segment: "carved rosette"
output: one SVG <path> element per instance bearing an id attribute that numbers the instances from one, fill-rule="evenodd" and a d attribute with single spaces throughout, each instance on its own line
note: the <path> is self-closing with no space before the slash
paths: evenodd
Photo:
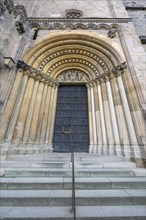
<path id="1" fill-rule="evenodd" d="M 76 83 L 87 82 L 89 81 L 87 77 L 83 71 L 79 70 L 67 70 L 63 72 L 57 77 L 57 79 L 59 82 L 68 83 L 74 83 L 74 82 Z"/>

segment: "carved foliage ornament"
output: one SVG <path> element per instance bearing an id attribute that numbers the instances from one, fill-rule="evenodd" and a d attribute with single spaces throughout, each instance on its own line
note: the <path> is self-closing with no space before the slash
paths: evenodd
<path id="1" fill-rule="evenodd" d="M 71 82 L 69 83 L 76 82 L 87 82 L 88 80 L 88 79 L 84 73 L 85 72 L 83 72 L 79 70 L 67 70 L 63 72 L 57 77 L 59 78 L 57 78 L 59 82 Z"/>

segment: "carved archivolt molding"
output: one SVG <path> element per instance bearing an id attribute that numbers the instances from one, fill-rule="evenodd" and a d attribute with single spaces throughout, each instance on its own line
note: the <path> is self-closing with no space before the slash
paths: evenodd
<path id="1" fill-rule="evenodd" d="M 105 40 L 99 36 L 96 37 L 89 33 L 85 34 L 80 33 L 80 31 L 75 31 L 72 33 L 66 33 L 62 32 L 50 34 L 48 38 L 44 39 L 41 41 L 36 43 L 33 47 L 29 48 L 28 52 L 24 55 L 22 59 L 31 66 L 43 73 L 47 76 L 51 76 L 52 79 L 56 79 L 60 76 L 59 80 L 67 81 L 67 75 L 63 76 L 61 71 L 66 71 L 67 69 L 71 69 L 80 70 L 84 72 L 86 77 L 90 77 L 88 81 L 97 78 L 101 77 L 111 71 L 112 68 L 117 66 L 121 64 L 125 59 L 119 53 L 114 46 L 111 46 L 108 41 Z M 75 78 L 75 74 L 71 75 L 67 71 L 69 77 L 70 75 L 70 80 L 80 81 Z M 85 81 L 85 79 L 82 80 Z"/>
<path id="2" fill-rule="evenodd" d="M 92 60 L 98 63 L 103 66 L 103 69 L 105 69 L 109 66 L 111 67 L 120 64 L 119 59 L 122 63 L 123 59 L 123 54 L 121 58 L 121 56 L 114 45 L 114 48 L 107 40 L 102 38 L 99 36 L 93 36 L 92 33 L 88 32 L 86 34 L 82 33 L 79 32 L 81 31 L 75 31 L 71 33 L 64 33 L 64 31 L 61 32 L 53 33 L 48 36 L 50 37 L 47 37 L 39 41 L 26 52 L 23 59 L 25 62 L 32 66 L 34 65 L 38 68 L 43 69 L 43 65 L 45 66 L 51 60 L 58 58 L 55 60 L 59 60 L 61 56 L 68 55 L 66 54 L 73 55 L 73 53 L 75 58 L 76 58 L 76 54 L 78 54 L 82 57 L 84 56 L 91 57 Z"/>
<path id="3" fill-rule="evenodd" d="M 60 74 L 59 75 L 57 78 L 57 79 L 59 82 L 68 83 L 81 83 L 88 82 L 89 80 L 83 71 L 74 69 L 70 70 L 66 70 Z"/>
<path id="4" fill-rule="evenodd" d="M 67 50 L 62 50 L 52 54 L 48 57 L 45 59 L 44 60 L 39 67 L 40 70 L 42 70 L 47 63 L 59 56 L 67 54 L 77 54 L 84 55 L 90 57 L 98 63 L 104 70 L 105 71 L 109 70 L 108 69 L 107 65 L 97 56 L 94 54 L 88 51 L 83 50 L 69 49 Z M 84 61 L 83 62 L 81 58 L 80 61 L 82 63 L 84 63 L 90 67 L 90 65 L 91 67 L 90 62 Z M 78 59 L 73 59 L 75 60 L 71 60 L 74 62 L 79 62 Z M 96 71 L 96 68 L 93 69 Z M 64 62 L 63 60 L 62 62 Z M 59 64 L 61 64 L 60 62 Z M 53 66 L 52 68 L 54 68 Z"/>
<path id="5" fill-rule="evenodd" d="M 82 59 L 76 59 L 74 58 L 72 59 L 68 58 L 70 59 L 65 59 L 57 62 L 53 65 L 51 66 L 47 72 L 49 74 L 51 74 L 55 68 L 58 68 L 56 67 L 63 65 L 61 64 L 76 63 L 81 63 L 87 66 L 96 74 L 98 74 L 98 70 L 96 66 L 95 66 L 91 63 Z"/>

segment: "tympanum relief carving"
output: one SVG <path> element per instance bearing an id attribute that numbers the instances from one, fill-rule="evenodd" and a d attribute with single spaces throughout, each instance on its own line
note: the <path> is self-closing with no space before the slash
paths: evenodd
<path id="1" fill-rule="evenodd" d="M 58 76 L 57 80 L 60 82 L 64 82 L 71 83 L 76 82 L 74 83 L 83 82 L 88 82 L 89 80 L 87 76 L 86 77 L 85 73 L 79 70 L 67 70 L 63 72 Z"/>

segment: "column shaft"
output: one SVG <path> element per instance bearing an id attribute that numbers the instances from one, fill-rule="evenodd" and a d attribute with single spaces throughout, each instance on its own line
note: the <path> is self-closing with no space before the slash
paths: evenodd
<path id="1" fill-rule="evenodd" d="M 6 140 L 9 141 L 10 141 L 12 140 L 13 132 L 16 133 L 15 132 L 17 133 L 17 130 L 14 132 L 14 129 L 16 124 L 20 109 L 23 99 L 23 98 L 25 91 L 28 79 L 28 76 L 27 75 L 23 76 L 23 77 L 19 91 L 16 99 L 12 114 L 9 124 L 6 136 Z"/>
<path id="2" fill-rule="evenodd" d="M 88 107 L 89 121 L 89 132 L 90 140 L 89 153 L 92 153 L 93 151 L 93 127 L 92 114 L 91 99 L 91 90 L 89 86 L 87 87 L 88 97 Z"/>
<path id="3" fill-rule="evenodd" d="M 51 92 L 52 88 L 53 87 L 49 86 L 47 92 L 45 104 L 43 116 L 42 122 L 42 126 L 40 140 L 41 143 L 45 143 L 45 139 L 47 127 L 48 122 L 49 110 L 50 104 Z"/>
<path id="4" fill-rule="evenodd" d="M 137 139 L 137 141 L 140 145 L 145 143 L 145 121 L 143 116 L 142 111 L 140 104 L 139 97 L 134 84 L 133 79 L 129 71 L 125 71 L 122 77 L 124 83 L 125 91 L 127 95 L 127 98 L 132 118 L 135 131 Z M 143 81 L 143 88 L 144 86 L 145 85 Z"/>
<path id="5" fill-rule="evenodd" d="M 33 113 L 32 118 L 31 126 L 29 134 L 29 142 L 35 142 L 36 140 L 36 138 L 37 126 L 39 122 L 38 121 L 40 109 L 42 95 L 44 87 L 44 83 L 40 82 L 39 85 L 38 92 L 36 98 L 36 100 Z"/>
<path id="6" fill-rule="evenodd" d="M 12 112 L 15 102 L 21 82 L 23 75 L 23 71 L 21 70 L 19 70 L 16 77 L 11 93 L 7 104 L 1 120 L 0 135 L 0 140 L 4 139 L 4 137 L 6 133 L 7 128 L 9 123 Z"/>
<path id="7" fill-rule="evenodd" d="M 57 101 L 58 87 L 54 88 L 55 91 L 54 92 L 53 105 L 51 117 L 50 126 L 49 141 L 48 140 L 49 144 L 50 149 L 54 150 L 52 149 L 53 141 L 53 137 L 54 131 L 55 121 L 56 109 Z"/>
<path id="8" fill-rule="evenodd" d="M 110 81 L 106 82 L 107 91 L 108 93 L 108 97 L 110 109 L 111 117 L 112 121 L 112 125 L 114 133 L 114 137 L 115 143 L 119 145 L 120 143 L 120 141 L 118 129 L 117 121 L 116 117 L 115 112 L 113 101 L 111 89 L 110 82 L 108 82 Z"/>
<path id="9" fill-rule="evenodd" d="M 16 139 L 17 141 L 21 141 L 23 135 L 24 127 L 25 129 L 25 124 L 27 117 L 29 107 L 31 99 L 34 83 L 34 79 L 33 78 L 29 78 L 25 93 L 22 104 L 21 108 L 17 122 L 16 128 L 17 126 L 18 130 L 18 131 Z"/>
<path id="10" fill-rule="evenodd" d="M 48 144 L 50 132 L 50 128 L 51 124 L 50 125 L 52 115 L 53 107 L 53 102 L 55 89 L 53 87 L 51 88 L 52 92 L 51 90 L 51 95 L 49 109 L 48 115 L 47 128 L 46 133 L 45 142 Z M 50 147 L 52 147 L 51 145 Z"/>
<path id="11" fill-rule="evenodd" d="M 109 81 L 107 81 L 106 84 L 108 95 L 109 104 L 110 108 L 110 112 L 112 123 L 113 132 L 114 136 L 114 139 L 116 147 L 116 151 L 118 156 L 123 155 L 122 150 L 120 144 L 120 140 L 118 127 L 117 120 L 116 116 L 115 111 L 113 100 L 111 86 Z"/>
<path id="12" fill-rule="evenodd" d="M 34 107 L 36 100 L 37 93 L 39 84 L 39 81 L 36 81 L 34 87 L 32 96 L 30 104 L 27 118 L 25 128 L 23 137 L 23 141 L 26 142 L 28 141 L 29 131 L 30 133 L 30 127 L 32 119 L 33 111 L 34 111 Z"/>
<path id="13" fill-rule="evenodd" d="M 101 155 L 102 153 L 102 136 L 101 125 L 100 114 L 99 105 L 98 98 L 98 94 L 97 85 L 95 84 L 94 88 L 95 106 L 96 121 L 97 131 L 97 138 L 98 154 Z"/>
<path id="14" fill-rule="evenodd" d="M 132 145 L 135 146 L 134 149 L 134 153 L 136 158 L 141 158 L 141 153 L 139 148 L 138 145 L 135 131 L 132 119 L 129 107 L 126 94 L 123 83 L 121 76 L 117 77 L 117 80 L 119 88 L 120 93 L 123 106 L 123 110 L 124 110 L 125 117 L 127 124 L 130 140 Z"/>
<path id="15" fill-rule="evenodd" d="M 99 101 L 100 115 L 101 121 L 102 135 L 103 145 L 107 145 L 107 138 L 106 133 L 105 122 L 104 115 L 103 106 L 102 97 L 101 90 L 101 86 L 102 85 L 98 84 L 98 95 Z"/>
<path id="16" fill-rule="evenodd" d="M 118 86 L 117 82 L 116 77 L 113 77 L 110 82 L 111 82 L 112 90 L 114 95 L 113 98 L 115 110 L 119 131 L 120 140 L 121 144 L 121 147 L 124 152 L 126 158 L 129 158 L 131 155 L 130 142 L 129 138 L 128 131 L 124 114 L 123 109 L 123 108 L 120 95 Z"/>
<path id="17" fill-rule="evenodd" d="M 48 85 L 46 84 L 44 85 L 44 89 L 41 99 L 42 99 L 41 103 L 40 110 L 38 118 L 37 126 L 36 135 L 36 141 L 39 142 L 41 133 L 41 130 L 43 122 L 43 117 L 44 111 L 45 103 L 47 92 Z"/>
<path id="18" fill-rule="evenodd" d="M 93 152 L 96 153 L 97 153 L 97 136 L 96 121 L 95 109 L 94 96 L 94 92 L 92 87 L 91 89 L 91 99 L 92 113 L 93 128 L 93 146 L 94 144 L 93 148 Z"/>

